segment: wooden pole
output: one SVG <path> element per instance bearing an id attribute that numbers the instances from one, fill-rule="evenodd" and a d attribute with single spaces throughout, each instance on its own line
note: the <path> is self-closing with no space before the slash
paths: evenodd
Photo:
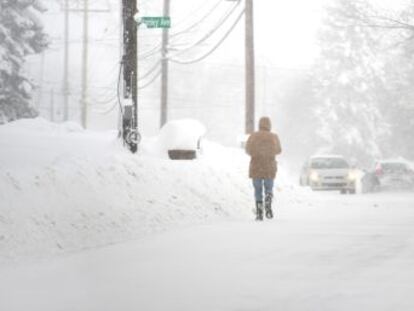
<path id="1" fill-rule="evenodd" d="M 253 16 L 253 0 L 245 0 L 245 6 L 246 4 L 245 13 L 245 67 L 246 65 L 245 74 L 246 74 L 245 79 L 245 130 L 246 134 L 250 134 L 254 131 L 255 123 L 255 70 L 254 47 L 254 39 Z"/>
<path id="2" fill-rule="evenodd" d="M 167 122 L 168 118 L 168 66 L 169 64 L 167 56 L 168 52 L 169 30 L 168 28 L 163 28 L 162 33 L 162 49 L 161 54 L 162 52 L 161 67 L 161 99 L 160 107 L 160 128 Z M 169 16 L 170 8 L 170 0 L 164 0 L 163 12 L 163 16 Z"/>

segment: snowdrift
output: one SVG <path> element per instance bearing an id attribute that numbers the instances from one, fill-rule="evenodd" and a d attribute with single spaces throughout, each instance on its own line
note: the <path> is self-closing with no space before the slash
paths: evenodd
<path id="1" fill-rule="evenodd" d="M 164 155 L 154 156 L 154 142 L 158 139 L 144 140 L 139 153 L 134 156 L 124 149 L 116 137 L 116 132 L 98 132 L 86 131 L 72 123 L 54 124 L 42 119 L 33 119 L 14 122 L 0 127 L 0 261 L 7 261 L 22 257 L 34 258 L 45 254 L 68 252 L 139 238 L 147 234 L 168 229 L 178 225 L 192 225 L 196 223 L 234 219 L 251 221 L 252 217 L 252 188 L 247 177 L 248 158 L 242 150 L 226 148 L 213 143 L 204 142 L 199 159 L 191 161 L 173 161 L 165 159 Z M 275 199 L 288 205 L 296 202 L 288 187 L 284 187 L 284 192 Z"/>

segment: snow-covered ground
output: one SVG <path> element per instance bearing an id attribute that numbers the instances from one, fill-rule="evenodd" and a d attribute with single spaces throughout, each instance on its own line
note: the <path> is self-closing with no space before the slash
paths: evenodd
<path id="1" fill-rule="evenodd" d="M 102 132 L 84 131 L 75 123 L 55 124 L 42 119 L 27 119 L 0 126 L 0 263 L 44 256 L 48 254 L 60 254 L 137 238 L 153 232 L 162 231 L 173 227 L 226 219 L 250 219 L 252 207 L 252 189 L 247 174 L 248 159 L 242 150 L 225 148 L 213 143 L 205 142 L 199 159 L 195 161 L 172 161 L 167 159 L 166 152 L 162 147 L 169 144 L 172 139 L 168 134 L 160 135 L 158 146 L 156 138 L 144 140 L 140 154 L 132 155 L 118 141 L 116 132 Z M 284 192 L 283 199 L 292 204 L 298 204 L 291 187 L 283 187 Z"/>
<path id="2" fill-rule="evenodd" d="M 71 123 L 58 125 L 38 119 L 17 121 L 0 127 L 0 310 L 89 310 L 363 310 L 414 310 L 414 269 L 414 194 L 405 192 L 342 196 L 337 193 L 313 193 L 292 185 L 281 160 L 276 192 L 276 219 L 259 223 L 253 222 L 251 185 L 246 176 L 248 160 L 242 150 L 225 148 L 209 142 L 205 143 L 200 158 L 194 161 L 172 161 L 152 153 L 156 140 L 144 140 L 141 154 L 131 155 L 118 143 L 115 132 L 88 132 Z"/>

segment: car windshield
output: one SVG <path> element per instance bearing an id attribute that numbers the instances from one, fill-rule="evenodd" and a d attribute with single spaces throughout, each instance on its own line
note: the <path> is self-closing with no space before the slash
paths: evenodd
<path id="1" fill-rule="evenodd" d="M 339 158 L 315 158 L 311 160 L 311 168 L 318 169 L 338 169 L 349 168 L 349 164 L 343 159 Z"/>

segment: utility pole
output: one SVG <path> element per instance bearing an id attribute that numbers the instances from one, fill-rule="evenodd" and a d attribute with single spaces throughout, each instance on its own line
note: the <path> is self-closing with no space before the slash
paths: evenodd
<path id="1" fill-rule="evenodd" d="M 50 92 L 50 121 L 53 122 L 54 122 L 54 114 L 55 116 L 54 108 L 54 89 L 52 88 Z"/>
<path id="2" fill-rule="evenodd" d="M 84 0 L 83 15 L 83 41 L 82 64 L 82 81 L 81 104 L 81 123 L 83 128 L 87 129 L 87 116 L 88 108 L 87 110 L 88 100 L 87 98 L 88 86 L 88 33 L 89 5 L 88 0 Z"/>
<path id="3" fill-rule="evenodd" d="M 82 86 L 80 103 L 81 119 L 81 124 L 85 129 L 87 126 L 88 100 L 88 49 L 89 39 L 88 41 L 89 33 L 88 29 L 89 27 L 89 12 L 98 13 L 109 13 L 110 11 L 109 7 L 106 9 L 89 9 L 89 0 L 83 0 L 83 8 L 80 9 L 76 8 L 71 9 L 69 6 L 70 1 L 65 0 L 65 11 L 69 13 L 70 12 L 77 12 L 83 14 L 83 36 L 82 59 Z M 67 95 L 68 93 L 68 87 L 67 85 Z M 69 56 L 66 61 L 64 62 L 68 61 Z M 69 78 L 66 76 L 67 80 Z"/>
<path id="4" fill-rule="evenodd" d="M 40 112 L 42 99 L 42 94 L 44 91 L 44 79 L 45 55 L 45 51 L 42 51 L 41 53 L 40 72 L 39 70 L 40 78 L 39 76 L 40 85 L 38 86 L 38 90 L 36 103 L 36 107 L 39 112 Z"/>
<path id="5" fill-rule="evenodd" d="M 122 59 L 123 77 L 123 94 L 126 104 L 123 105 L 122 128 L 122 136 L 124 141 L 132 153 L 136 153 L 140 137 L 138 130 L 138 47 L 137 28 L 138 26 L 134 18 L 137 12 L 137 0 L 122 0 L 123 20 L 123 55 Z"/>
<path id="6" fill-rule="evenodd" d="M 168 116 L 168 65 L 169 65 L 167 56 L 168 50 L 169 32 L 169 28 L 163 28 L 162 34 L 161 67 L 161 97 L 160 120 L 160 128 L 167 122 Z M 163 16 L 165 17 L 169 16 L 170 8 L 170 0 L 164 0 L 163 11 Z"/>
<path id="7" fill-rule="evenodd" d="M 64 9 L 64 62 L 63 85 L 63 95 L 64 99 L 63 112 L 63 121 L 68 121 L 69 117 L 68 101 L 69 89 L 68 67 L 69 61 L 69 0 L 65 0 Z"/>
<path id="8" fill-rule="evenodd" d="M 245 67 L 246 65 L 245 74 L 245 130 L 246 134 L 250 134 L 254 131 L 255 119 L 255 70 L 254 47 L 254 39 L 253 16 L 253 0 L 245 0 Z"/>

